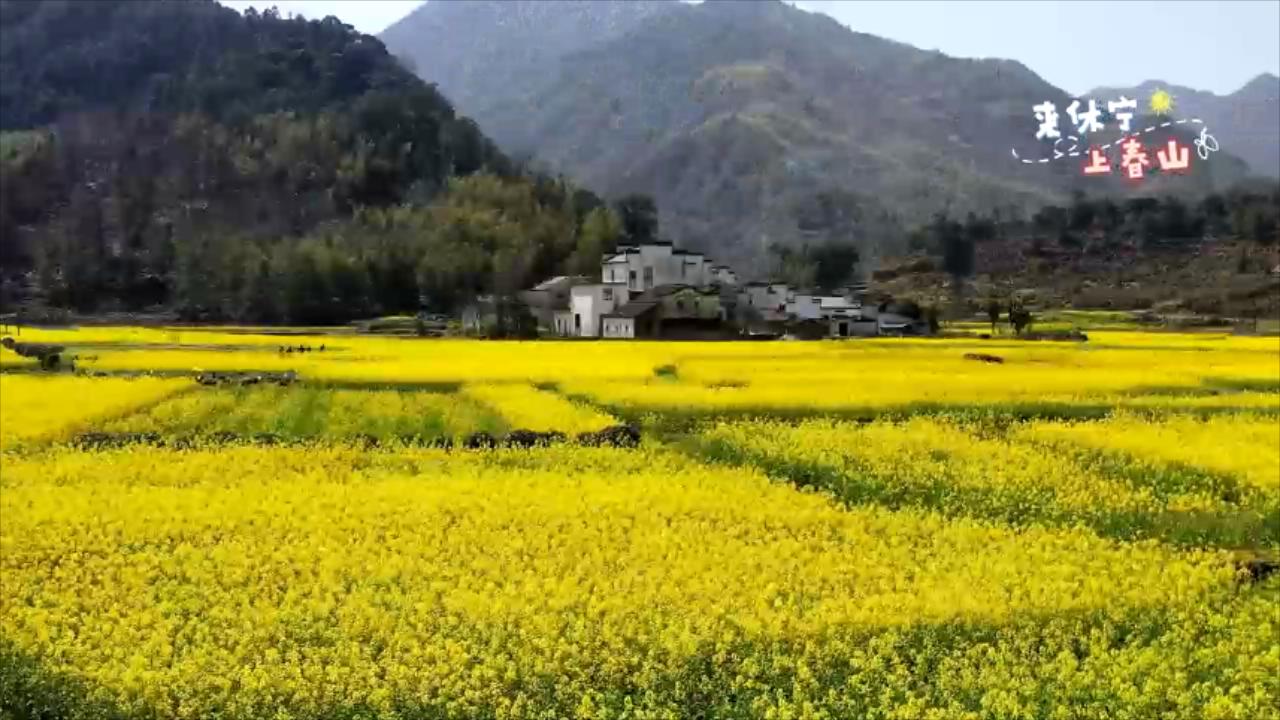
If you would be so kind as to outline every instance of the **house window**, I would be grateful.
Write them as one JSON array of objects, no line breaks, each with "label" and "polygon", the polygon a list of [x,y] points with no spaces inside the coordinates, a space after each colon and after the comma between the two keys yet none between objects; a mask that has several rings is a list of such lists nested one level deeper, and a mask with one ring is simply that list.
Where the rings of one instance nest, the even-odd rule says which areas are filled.
[{"label": "house window", "polygon": [[654,276],[653,267],[647,266],[643,269],[644,277],[644,285],[645,289],[653,288]]},{"label": "house window", "polygon": [[603,300],[609,301],[613,300],[613,288],[604,288],[602,294]]},{"label": "house window", "polygon": [[629,287],[634,288],[636,287],[637,275],[635,270],[631,270],[629,273]]},{"label": "house window", "polygon": [[686,277],[687,273],[687,266],[682,264],[681,267],[681,275],[682,279]]},{"label": "house window", "polygon": [[581,334],[581,314],[575,313],[574,318],[574,326],[575,334]]}]

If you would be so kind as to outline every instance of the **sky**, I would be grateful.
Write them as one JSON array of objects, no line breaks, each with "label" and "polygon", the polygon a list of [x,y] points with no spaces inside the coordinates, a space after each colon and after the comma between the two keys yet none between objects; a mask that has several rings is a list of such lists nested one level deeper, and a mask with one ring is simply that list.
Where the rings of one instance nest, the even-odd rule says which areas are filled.
[{"label": "sky", "polygon": [[[1154,79],[1220,94],[1231,93],[1264,71],[1280,75],[1280,0],[1147,0],[1100,1],[1076,0],[994,1],[924,0],[909,2],[898,0],[788,0],[802,9],[824,13],[853,29],[958,57],[992,57],[1018,60],[1052,84],[1078,96],[1097,86],[1130,86]],[[236,9],[278,7],[281,11],[318,19],[331,14],[363,32],[374,35],[413,10],[424,0],[226,0],[222,3]]]}]

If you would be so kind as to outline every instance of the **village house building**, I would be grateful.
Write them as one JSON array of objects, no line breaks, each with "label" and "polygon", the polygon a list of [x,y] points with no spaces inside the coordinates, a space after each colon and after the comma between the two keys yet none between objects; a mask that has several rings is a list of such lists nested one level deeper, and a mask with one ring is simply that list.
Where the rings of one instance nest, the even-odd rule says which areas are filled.
[{"label": "village house building", "polygon": [[600,320],[603,315],[611,313],[629,302],[631,292],[625,283],[594,283],[572,286],[569,293],[569,306],[566,311],[555,312],[555,325],[559,335],[580,337],[600,337],[602,329]]},{"label": "village house building", "polygon": [[701,253],[675,249],[669,241],[620,246],[616,252],[602,260],[599,282],[583,276],[559,276],[545,281],[521,294],[542,327],[556,336],[624,339],[652,337],[725,338],[731,319],[748,334],[787,334],[800,337],[846,337],[927,334],[927,322],[894,311],[901,309],[887,304],[882,308],[863,303],[868,289],[863,283],[839,289],[833,294],[796,292],[784,282],[752,282],[739,286],[733,269],[713,264]]},{"label": "village house building", "polygon": [[822,320],[834,317],[861,317],[862,306],[861,301],[845,296],[831,295],[793,294],[787,299],[785,312],[790,320]]},{"label": "village house building", "polygon": [[727,318],[719,290],[711,287],[697,288],[686,285],[664,285],[634,296],[626,305],[602,317],[603,337],[616,338],[661,337],[716,337],[724,335],[724,324]]},{"label": "village house building", "polygon": [[541,330],[549,330],[555,328],[555,334],[562,334],[556,324],[556,311],[568,309],[571,287],[590,284],[592,280],[585,276],[557,276],[541,283],[531,289],[520,293],[520,298],[529,308]]},{"label": "village house building", "polygon": [[726,287],[735,287],[739,284],[736,273],[728,265],[715,265],[710,268],[710,283]]},{"label": "village house building", "polygon": [[556,336],[621,338],[658,336],[665,320],[719,323],[726,319],[725,305],[721,296],[730,281],[736,282],[736,275],[726,266],[716,266],[702,253],[677,249],[669,242],[659,242],[620,246],[617,252],[602,259],[599,283],[580,277],[561,276],[546,281],[521,295],[543,326]]},{"label": "village house building", "polygon": [[738,309],[746,314],[765,322],[780,322],[787,320],[787,300],[790,294],[789,286],[785,283],[749,282],[741,288],[738,294]]},{"label": "village house building", "polygon": [[711,284],[713,274],[710,259],[698,252],[675,249],[668,240],[649,243],[620,246],[616,253],[604,259],[602,263],[602,281],[606,283],[625,283],[630,291],[641,292],[665,285],[678,284],[702,287]]}]

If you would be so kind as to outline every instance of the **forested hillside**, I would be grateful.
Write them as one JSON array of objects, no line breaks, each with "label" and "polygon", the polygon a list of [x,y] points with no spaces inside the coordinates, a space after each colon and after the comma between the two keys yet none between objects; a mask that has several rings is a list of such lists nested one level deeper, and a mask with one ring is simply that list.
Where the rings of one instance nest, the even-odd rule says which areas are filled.
[{"label": "forested hillside", "polygon": [[[472,291],[489,291],[494,281],[473,278],[493,260],[458,259],[441,230],[433,247],[427,232],[387,243],[388,216],[425,215],[456,201],[447,198],[450,179],[488,171],[489,179],[458,187],[488,188],[489,212],[538,221],[549,215],[565,221],[554,242],[571,246],[520,251],[543,271],[564,261],[574,248],[577,224],[600,201],[559,181],[524,177],[469,119],[456,115],[446,97],[401,66],[378,41],[332,19],[284,19],[274,12],[240,14],[209,1],[155,2],[50,0],[0,3],[0,169],[4,179],[0,208],[0,264],[6,302],[37,301],[84,310],[172,306],[191,318],[322,322],[365,313],[418,309],[423,285],[448,283],[451,267],[466,267]],[[450,286],[427,304],[444,304],[461,290]],[[512,238],[551,237],[521,228]],[[523,203],[521,211],[507,212],[507,201]]]},{"label": "forested hillside", "polygon": [[1015,293],[1032,299],[1038,307],[1104,308],[1233,317],[1275,317],[1280,311],[1280,183],[1258,180],[1189,203],[1172,196],[1158,198],[1138,197],[1119,202],[1109,198],[1094,199],[1078,194],[1063,205],[1048,205],[1025,217],[971,214],[961,220],[939,216],[908,234],[910,256],[890,259],[872,278],[876,290],[930,305],[946,305],[961,313],[980,312],[992,300],[1006,304]]},{"label": "forested hillside", "polygon": [[[1034,105],[1052,100],[1070,126],[1065,110],[1072,98],[1015,60],[954,58],[848,29],[831,18],[776,2],[627,3],[625,13],[613,4],[514,0],[500,3],[428,2],[381,34],[394,53],[412,58],[422,76],[434,79],[509,152],[528,155],[606,194],[640,192],[654,195],[672,237],[747,271],[765,272],[773,245],[799,246],[823,238],[854,242],[865,260],[902,251],[906,231],[940,211],[963,217],[968,212],[1032,213],[1044,203],[1065,202],[1073,190],[1118,197],[1172,193],[1189,198],[1235,183],[1247,170],[1227,145],[1188,177],[1148,179],[1138,186],[1118,178],[1083,177],[1077,162],[1025,165],[1010,157],[1011,147],[1038,158],[1051,153],[1035,141]],[[833,197],[845,211],[841,226],[815,227],[809,219]],[[1157,132],[1148,139],[1157,145],[1165,139]],[[1111,143],[1115,133],[1092,142]],[[1192,139],[1172,128],[1183,143]]]}]

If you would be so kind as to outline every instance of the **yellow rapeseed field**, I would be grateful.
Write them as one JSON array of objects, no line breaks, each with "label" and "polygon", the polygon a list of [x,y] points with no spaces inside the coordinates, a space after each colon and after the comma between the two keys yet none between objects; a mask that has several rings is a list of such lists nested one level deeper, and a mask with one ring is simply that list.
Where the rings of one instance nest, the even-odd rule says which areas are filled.
[{"label": "yellow rapeseed field", "polygon": [[[145,449],[15,459],[6,469],[3,499],[4,631],[15,652],[39,657],[43,670],[92,684],[95,699],[131,713],[194,717],[325,717],[354,706],[374,716],[403,717],[414,712],[462,717],[683,717],[700,703],[715,716],[806,717],[951,715],[990,706],[989,716],[1041,717],[1051,698],[1118,693],[1113,700],[1085,702],[1091,717],[1135,716],[1179,703],[1204,712],[1213,701],[1242,714],[1268,711],[1262,694],[1186,693],[1175,665],[1157,669],[1158,693],[1129,643],[1096,632],[1141,632],[1150,652],[1180,650],[1197,671],[1266,676],[1275,660],[1256,648],[1274,638],[1275,626],[1220,627],[1213,636],[1253,654],[1193,657],[1187,637],[1237,604],[1234,570],[1219,553],[1180,553],[1152,544],[1113,544],[1082,530],[1013,530],[929,514],[841,508],[819,495],[800,493],[750,472],[708,468],[662,454],[631,458],[613,473],[560,471],[585,450],[526,451],[508,460],[424,451],[379,458],[338,448],[241,448],[180,453]],[[990,669],[1027,660],[1030,643],[1040,644],[1039,662],[1058,669],[1015,689]],[[940,667],[959,693],[904,663]],[[969,652],[984,637],[994,642],[983,656]]]},{"label": "yellow rapeseed field", "polygon": [[364,388],[344,388],[266,385],[237,388],[211,388],[187,393],[158,404],[145,412],[136,413],[102,425],[104,431],[118,433],[157,433],[177,436],[226,434],[251,435],[272,434],[290,438],[350,439],[359,437],[390,438],[455,438],[475,432],[500,432],[505,421],[491,408],[460,394],[410,389]]},{"label": "yellow rapeseed field", "polygon": [[[833,342],[510,342],[374,337],[311,330],[284,337],[242,328],[23,330],[23,340],[66,344],[80,372],[47,373],[0,349],[0,718],[456,719],[1083,720],[1280,720],[1280,339],[1102,330],[1083,344],[959,338]],[[577,435],[625,423],[643,438],[638,447],[588,447]],[[527,450],[476,442],[480,433],[502,440],[516,430],[563,433],[565,440]],[[213,370],[247,373],[206,387],[192,377]],[[279,387],[261,372],[295,371],[298,382]],[[999,355],[1000,365],[965,359],[966,352]]]},{"label": "yellow rapeseed field", "polygon": [[71,432],[157,401],[190,386],[190,382],[172,379],[145,378],[129,379],[97,379],[63,376],[48,377],[16,374],[0,374],[0,448],[8,448],[20,444],[66,437]]},{"label": "yellow rapeseed field", "polygon": [[1184,464],[1222,473],[1240,479],[1250,490],[1280,498],[1280,420],[1275,416],[1229,415],[1206,418],[1175,416],[1155,422],[1148,418],[1120,413],[1103,422],[1089,423],[1040,423],[1027,426],[1020,431],[1024,437],[1058,442],[1065,445],[1120,453],[1140,461],[1175,466]]},{"label": "yellow rapeseed field", "polygon": [[573,434],[596,431],[616,423],[615,419],[608,415],[570,401],[557,394],[537,389],[524,384],[472,384],[465,387],[464,394],[494,408],[513,427],[543,432],[548,431],[558,431]]},{"label": "yellow rapeseed field", "polygon": [[[799,484],[818,486],[849,502],[933,508],[950,515],[994,518],[1013,523],[1085,524],[1101,534],[1123,538],[1155,537],[1170,541],[1232,545],[1249,542],[1280,546],[1280,426],[1274,416],[1225,416],[1205,420],[1181,417],[1156,422],[1123,416],[1103,421],[1070,423],[1038,421],[1019,424],[1007,438],[995,428],[952,420],[918,417],[902,422],[878,422],[862,425],[818,419],[794,424],[773,421],[721,423],[702,433],[699,442],[704,453],[727,460],[750,463]],[[1136,450],[1133,454],[1109,457],[1071,451],[1093,446]],[[1153,468],[1147,463],[1151,455],[1183,459],[1185,465]]]}]

